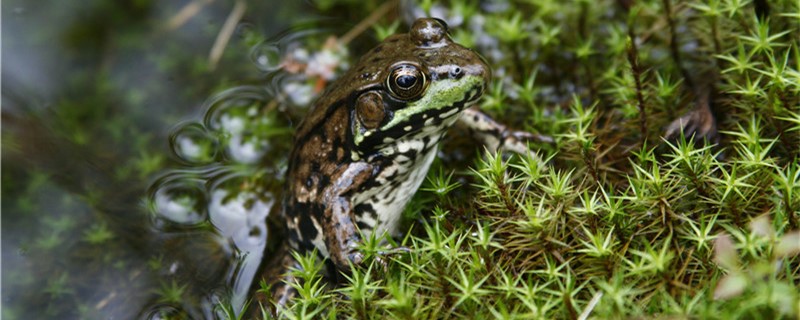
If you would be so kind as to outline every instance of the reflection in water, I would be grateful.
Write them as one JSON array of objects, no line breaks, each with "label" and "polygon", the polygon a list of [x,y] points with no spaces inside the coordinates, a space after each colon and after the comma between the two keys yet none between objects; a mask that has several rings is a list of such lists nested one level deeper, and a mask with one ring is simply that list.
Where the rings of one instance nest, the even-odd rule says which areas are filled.
[{"label": "reflection in water", "polygon": [[[212,97],[206,104],[202,122],[183,122],[173,129],[169,139],[172,155],[183,167],[166,172],[150,186],[148,202],[154,229],[162,235],[198,232],[204,236],[219,239],[217,251],[227,253],[219,256],[201,254],[209,250],[193,251],[185,244],[178,244],[174,250],[191,253],[192,258],[207,259],[199,263],[224,266],[224,286],[214,285],[201,286],[201,310],[194,310],[183,301],[182,306],[165,305],[159,300],[147,310],[148,317],[157,318],[177,312],[186,312],[191,315],[201,314],[206,318],[221,316],[219,306],[230,305],[237,313],[247,301],[247,295],[259,268],[268,239],[267,217],[270,212],[277,212],[275,190],[280,187],[291,135],[289,124],[282,117],[286,105],[307,105],[325,84],[347,65],[341,62],[347,51],[328,40],[318,53],[311,54],[299,43],[307,37],[316,34],[320,30],[296,30],[273,41],[268,41],[258,46],[252,51],[255,62],[260,69],[268,72],[264,86],[239,86],[228,89]],[[169,274],[203,274],[185,264],[169,264]],[[234,262],[227,265],[219,260]]]},{"label": "reflection in water", "polygon": [[[192,230],[205,233],[221,240],[222,250],[230,254],[218,258],[235,263],[227,265],[224,272],[228,290],[206,290],[202,298],[211,302],[202,304],[202,313],[207,316],[214,314],[213,307],[221,301],[228,302],[238,310],[246,302],[248,290],[261,261],[267,237],[266,218],[275,201],[270,188],[277,179],[273,166],[283,157],[277,154],[270,156],[275,136],[291,134],[285,124],[278,120],[276,109],[267,107],[271,96],[261,87],[241,86],[224,91],[209,100],[202,123],[186,122],[179,125],[169,137],[172,154],[185,166],[165,173],[151,185],[148,201],[154,228],[164,235],[171,232],[182,233]],[[173,267],[172,273],[185,272],[180,265]],[[213,257],[207,256],[208,261],[200,262],[214,264]],[[167,314],[174,312],[174,306],[168,306]],[[164,313],[152,311],[149,315],[159,315]],[[150,308],[164,308],[159,304]],[[189,247],[181,247],[177,250],[187,250]],[[270,164],[264,166],[260,161]]]},{"label": "reflection in water", "polygon": [[[228,201],[223,201],[229,196],[223,191],[217,190],[212,197],[211,210],[211,222],[219,229],[222,234],[230,235],[239,253],[237,270],[232,281],[232,291],[231,304],[238,309],[245,303],[249,289],[262,259],[267,237],[266,217],[275,202],[271,199],[267,202],[253,199],[258,197],[254,194],[240,194],[235,198]],[[252,200],[252,205],[246,205]]]},{"label": "reflection in water", "polygon": [[176,319],[186,318],[187,314],[183,312],[178,308],[171,305],[165,304],[157,304],[144,311],[139,318],[149,320]]},{"label": "reflection in water", "polygon": [[163,233],[188,229],[205,230],[200,226],[208,224],[216,237],[230,241],[224,251],[232,253],[227,260],[236,262],[227,268],[227,290],[208,290],[204,293],[203,314],[207,317],[220,311],[210,309],[220,302],[227,302],[238,312],[246,302],[248,292],[257,273],[268,238],[267,215],[278,202],[273,192],[280,182],[288,151],[291,132],[287,123],[279,117],[286,104],[307,105],[328,81],[347,66],[343,61],[347,52],[334,41],[327,40],[318,52],[312,54],[299,43],[320,30],[295,30],[274,41],[268,41],[256,47],[252,52],[254,60],[261,70],[269,72],[265,86],[239,86],[225,90],[208,101],[202,123],[188,122],[179,124],[170,136],[170,145],[173,155],[184,167],[167,172],[150,187],[149,202],[155,228]]},{"label": "reflection in water", "polygon": [[[10,62],[3,68],[2,183],[2,319],[114,319],[219,318],[219,304],[240,308],[260,260],[267,236],[266,217],[276,206],[291,135],[290,122],[302,108],[325,83],[303,69],[287,70],[285,62],[291,54],[294,68],[317,60],[316,49],[303,50],[305,45],[322,47],[322,41],[307,38],[320,33],[296,29],[254,47],[263,32],[271,33],[298,16],[278,19],[260,13],[276,3],[250,3],[253,13],[253,27],[235,36],[216,71],[210,72],[204,58],[230,8],[230,2],[211,2],[179,28],[164,31],[158,22],[179,12],[179,3],[151,1],[122,1],[52,2],[45,6],[19,0],[4,1],[2,59]],[[208,111],[200,120],[174,124],[201,109],[196,106],[207,94],[231,83],[258,83],[252,86],[236,86],[210,98],[202,110]],[[296,1],[280,1],[286,12],[299,12]],[[164,153],[164,142],[169,140],[170,154]]]},{"label": "reflection in water", "polygon": [[214,144],[216,139],[210,135],[200,123],[188,123],[183,125],[179,125],[177,129],[170,136],[170,141],[171,149],[175,156],[185,164],[190,165],[202,165],[212,162],[216,156],[216,151],[218,147]]},{"label": "reflection in water", "polygon": [[[196,225],[206,220],[208,216],[206,209],[207,197],[203,179],[189,177],[192,175],[172,174],[161,179],[157,182],[158,186],[151,196],[152,210],[158,213],[159,217],[168,221],[182,225]],[[156,226],[162,223],[155,223]]]}]

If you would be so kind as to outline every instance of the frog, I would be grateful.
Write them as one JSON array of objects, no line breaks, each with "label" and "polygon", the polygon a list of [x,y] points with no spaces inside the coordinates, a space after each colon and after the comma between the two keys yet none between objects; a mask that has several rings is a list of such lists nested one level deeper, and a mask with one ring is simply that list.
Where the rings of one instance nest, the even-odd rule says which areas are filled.
[{"label": "frog", "polygon": [[[330,84],[314,103],[296,129],[293,148],[289,155],[282,210],[287,244],[273,253],[274,261],[262,273],[262,278],[270,279],[273,303],[284,305],[292,295],[292,290],[286,284],[295,281],[285,270],[298,264],[288,252],[315,252],[332,267],[333,272],[347,273],[351,267],[364,264],[364,256],[357,248],[363,238],[374,233],[396,235],[403,210],[423,181],[437,153],[438,147],[448,129],[458,123],[492,150],[506,149],[517,152],[528,152],[526,132],[511,130],[473,107],[489,86],[492,75],[486,60],[476,52],[453,41],[443,20],[432,18],[420,18],[413,23],[408,33],[392,35],[362,56],[360,60],[337,80]],[[262,295],[258,301],[270,299]]]}]

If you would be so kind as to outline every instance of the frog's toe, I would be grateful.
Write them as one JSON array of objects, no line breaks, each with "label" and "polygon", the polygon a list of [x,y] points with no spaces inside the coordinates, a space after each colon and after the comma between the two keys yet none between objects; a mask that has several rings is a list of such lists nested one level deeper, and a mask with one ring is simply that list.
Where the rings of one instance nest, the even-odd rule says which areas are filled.
[{"label": "frog's toe", "polygon": [[355,251],[348,254],[348,259],[352,265],[357,266],[361,266],[364,262],[364,254],[360,252],[356,251]]},{"label": "frog's toe", "polygon": [[524,155],[526,155],[533,152],[528,146],[535,143],[554,143],[552,137],[530,133],[525,131],[513,131],[509,130],[504,132],[502,142],[500,146],[500,150],[509,151]]},{"label": "frog's toe", "polygon": [[665,131],[665,139],[672,141],[677,140],[681,135],[687,138],[694,137],[695,141],[704,141],[715,142],[717,138],[717,128],[715,119],[710,113],[702,109],[698,110],[694,110],[683,116],[675,120],[669,125]]},{"label": "frog's toe", "polygon": [[404,253],[411,253],[412,251],[410,248],[402,246],[396,247],[386,250],[377,252],[375,260],[386,272],[388,269],[388,262],[387,258],[393,255]]},{"label": "frog's toe", "polygon": [[502,124],[497,122],[485,114],[473,108],[464,110],[458,122],[459,126],[467,129],[471,136],[482,143],[489,152],[506,151],[510,151],[520,154],[527,155],[532,153],[528,146],[529,145],[544,143],[553,143],[553,138],[547,136],[535,134],[523,131],[515,131]]},{"label": "frog's toe", "polygon": [[381,255],[392,255],[400,253],[409,253],[413,251],[408,247],[402,246],[398,246],[400,247],[395,247],[388,250],[383,251],[379,251],[380,256]]}]

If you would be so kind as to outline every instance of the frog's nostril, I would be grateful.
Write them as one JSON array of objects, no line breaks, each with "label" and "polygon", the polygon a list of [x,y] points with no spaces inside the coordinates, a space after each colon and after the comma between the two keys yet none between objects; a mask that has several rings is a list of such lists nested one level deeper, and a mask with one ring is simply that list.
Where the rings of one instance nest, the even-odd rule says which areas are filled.
[{"label": "frog's nostril", "polygon": [[449,74],[451,78],[456,79],[458,79],[462,77],[464,73],[463,74],[463,70],[459,67],[455,67],[451,69]]}]

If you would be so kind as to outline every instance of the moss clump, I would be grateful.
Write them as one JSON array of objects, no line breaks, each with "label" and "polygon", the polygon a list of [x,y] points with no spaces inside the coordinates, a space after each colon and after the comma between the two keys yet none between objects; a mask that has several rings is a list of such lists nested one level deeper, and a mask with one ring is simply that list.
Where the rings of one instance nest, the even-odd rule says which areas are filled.
[{"label": "moss clump", "polygon": [[[329,291],[317,272],[319,262],[307,257],[301,260],[305,271],[298,270],[300,297],[279,312],[279,317],[405,318],[619,318],[660,316],[721,319],[744,318],[795,318],[800,316],[800,112],[800,49],[794,39],[800,38],[800,4],[796,1],[570,1],[509,1],[509,6],[490,13],[481,12],[474,1],[449,1],[449,8],[461,8],[462,25],[453,27],[454,38],[483,50],[495,69],[495,84],[484,99],[484,109],[517,127],[556,138],[553,144],[531,144],[537,153],[507,156],[477,154],[470,170],[459,170],[456,161],[440,160],[408,209],[414,219],[410,233],[397,245],[409,246],[412,252],[384,255],[379,241],[367,241],[362,250],[368,254],[366,268],[354,268],[343,283]],[[703,108],[710,109],[718,121],[714,125],[674,131],[674,139],[661,138],[672,120]],[[437,6],[425,1],[423,9]]]}]

